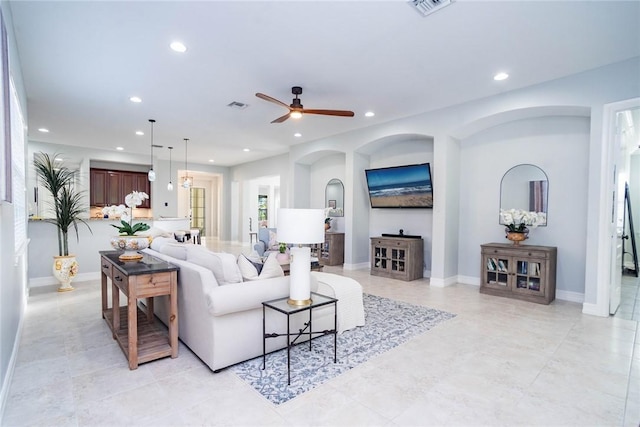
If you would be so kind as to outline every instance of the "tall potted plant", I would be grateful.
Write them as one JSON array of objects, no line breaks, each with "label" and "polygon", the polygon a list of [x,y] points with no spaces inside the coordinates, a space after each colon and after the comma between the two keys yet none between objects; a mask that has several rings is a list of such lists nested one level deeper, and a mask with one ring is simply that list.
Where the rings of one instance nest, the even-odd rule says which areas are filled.
[{"label": "tall potted plant", "polygon": [[78,270],[78,266],[75,255],[69,255],[68,238],[69,229],[73,226],[78,240],[78,222],[85,224],[91,233],[90,225],[79,216],[86,210],[82,203],[82,192],[75,190],[72,185],[74,178],[74,172],[62,165],[56,166],[55,161],[56,155],[51,156],[41,152],[34,155],[34,165],[36,173],[43,185],[53,197],[53,208],[56,218],[48,218],[43,221],[55,224],[57,228],[58,238],[58,256],[54,256],[53,267],[53,274],[60,283],[59,292],[74,290],[70,283],[76,275]]}]

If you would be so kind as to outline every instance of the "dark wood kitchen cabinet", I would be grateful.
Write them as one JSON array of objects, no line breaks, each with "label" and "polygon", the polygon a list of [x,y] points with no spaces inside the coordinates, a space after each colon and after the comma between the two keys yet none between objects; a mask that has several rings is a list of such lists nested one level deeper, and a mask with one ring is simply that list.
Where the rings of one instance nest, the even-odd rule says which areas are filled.
[{"label": "dark wood kitchen cabinet", "polygon": [[[90,168],[90,205],[100,207],[124,204],[125,196],[133,191],[146,192],[151,198],[151,186],[146,173],[140,172],[114,171],[102,169]],[[151,208],[150,197],[141,205],[137,208]]]}]

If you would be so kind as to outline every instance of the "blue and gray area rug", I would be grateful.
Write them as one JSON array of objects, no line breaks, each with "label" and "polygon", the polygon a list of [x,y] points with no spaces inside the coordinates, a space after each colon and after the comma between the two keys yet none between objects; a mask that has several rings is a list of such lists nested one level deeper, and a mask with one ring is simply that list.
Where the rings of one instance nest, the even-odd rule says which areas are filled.
[{"label": "blue and gray area rug", "polygon": [[315,339],[311,350],[305,345],[294,347],[291,352],[291,384],[287,386],[287,356],[286,349],[267,355],[266,369],[262,371],[262,356],[231,367],[230,370],[249,384],[271,402],[277,405],[285,402],[345,372],[377,355],[381,354],[434,327],[444,321],[456,316],[447,312],[388,299],[364,293],[365,325],[338,335],[338,362],[333,364],[333,336],[326,336]]}]

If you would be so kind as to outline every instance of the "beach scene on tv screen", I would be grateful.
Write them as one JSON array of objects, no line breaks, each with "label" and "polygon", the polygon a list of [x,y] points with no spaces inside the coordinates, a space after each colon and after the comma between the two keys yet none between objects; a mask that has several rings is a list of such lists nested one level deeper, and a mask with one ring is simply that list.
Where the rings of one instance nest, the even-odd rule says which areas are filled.
[{"label": "beach scene on tv screen", "polygon": [[412,165],[403,167],[368,170],[366,171],[371,205],[374,208],[393,207],[433,208],[433,197],[431,179],[428,165]]}]

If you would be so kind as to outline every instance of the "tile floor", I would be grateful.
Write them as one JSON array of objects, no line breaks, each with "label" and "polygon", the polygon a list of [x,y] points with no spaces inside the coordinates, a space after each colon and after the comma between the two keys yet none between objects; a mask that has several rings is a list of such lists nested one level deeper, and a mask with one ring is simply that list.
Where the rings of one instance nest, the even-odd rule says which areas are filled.
[{"label": "tile floor", "polygon": [[[279,407],[271,404],[228,370],[215,375],[181,343],[178,359],[163,359],[145,364],[129,372],[125,358],[100,315],[99,281],[76,283],[76,292],[60,294],[49,288],[34,292],[29,301],[15,370],[2,422],[2,426],[96,426],[151,425],[156,426],[223,425],[432,426],[547,426],[566,425],[593,426],[638,426],[640,422],[640,328],[627,309],[605,319],[581,314],[581,305],[557,300],[546,306],[479,294],[477,287],[457,284],[446,288],[431,288],[427,279],[407,283],[370,276],[367,271],[346,271],[333,267],[324,270],[355,277],[368,293],[454,312],[457,317]],[[625,299],[634,293],[638,305],[638,278],[625,279]],[[237,253],[248,248],[212,244],[208,246]]]}]

